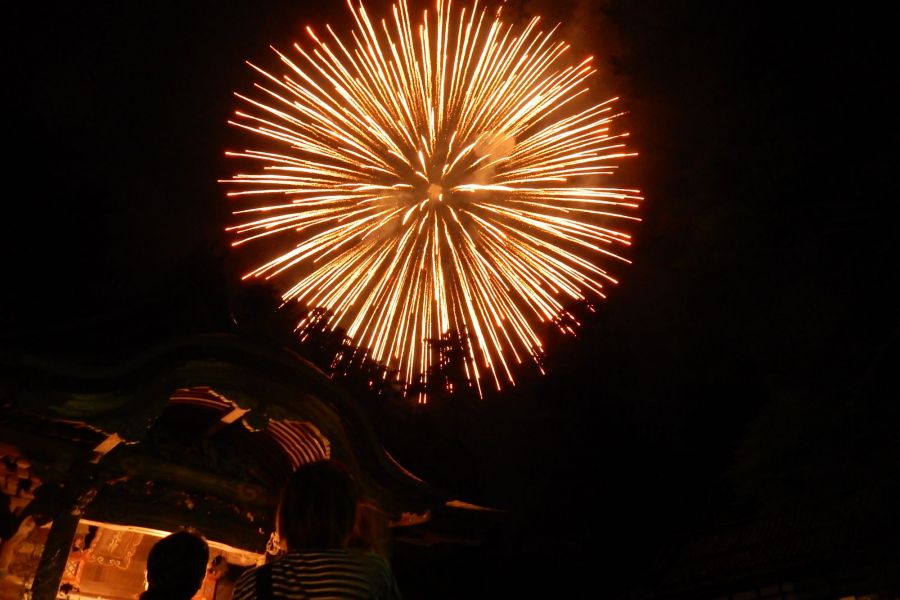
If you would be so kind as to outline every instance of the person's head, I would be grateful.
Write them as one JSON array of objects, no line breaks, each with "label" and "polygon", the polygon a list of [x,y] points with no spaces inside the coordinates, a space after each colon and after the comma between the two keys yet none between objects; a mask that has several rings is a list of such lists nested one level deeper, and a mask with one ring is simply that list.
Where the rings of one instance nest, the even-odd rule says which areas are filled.
[{"label": "person's head", "polygon": [[345,467],[333,460],[323,460],[303,465],[295,471],[283,489],[277,515],[277,527],[279,536],[289,550],[306,549],[330,549],[343,547],[353,529],[358,499],[358,492],[352,477]]},{"label": "person's head", "polygon": [[198,535],[187,531],[181,531],[172,534],[158,541],[151,549],[147,561],[147,573],[148,591],[173,600],[191,598],[200,587],[205,575],[209,554],[208,546],[205,540]]}]

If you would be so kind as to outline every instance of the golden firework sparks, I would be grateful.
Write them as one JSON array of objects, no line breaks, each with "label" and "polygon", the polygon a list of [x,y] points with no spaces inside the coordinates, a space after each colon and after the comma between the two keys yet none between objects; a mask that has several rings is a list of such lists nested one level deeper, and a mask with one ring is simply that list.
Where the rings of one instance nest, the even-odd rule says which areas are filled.
[{"label": "golden firework sparks", "polygon": [[442,0],[415,25],[405,0],[399,1],[387,19],[373,20],[362,4],[348,4],[356,23],[349,36],[341,37],[330,28],[321,37],[308,27],[309,45],[295,44],[293,57],[275,50],[285,71],[276,76],[251,64],[261,79],[252,95],[237,94],[245,106],[230,123],[268,141],[266,149],[227,153],[256,166],[224,182],[238,186],[228,195],[240,199],[235,246],[274,235],[284,242],[282,251],[244,276],[291,280],[282,298],[330,310],[352,339],[410,383],[426,375],[432,359],[427,341],[453,330],[470,337],[466,374],[476,385],[514,383],[514,365],[543,352],[536,330],[565,311],[565,303],[601,295],[605,284],[616,282],[603,265],[608,259],[629,262],[618,253],[631,237],[620,229],[640,199],[638,190],[598,187],[627,153],[623,133],[612,133],[614,99],[584,107],[594,69],[590,57],[578,62],[568,59],[568,44],[539,29],[537,17],[520,29],[477,5],[456,9]]}]

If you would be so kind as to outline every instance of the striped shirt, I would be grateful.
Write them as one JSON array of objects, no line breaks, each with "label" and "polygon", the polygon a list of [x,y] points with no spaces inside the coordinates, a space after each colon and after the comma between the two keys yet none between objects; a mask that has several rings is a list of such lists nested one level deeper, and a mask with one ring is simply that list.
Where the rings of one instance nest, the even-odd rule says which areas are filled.
[{"label": "striped shirt", "polygon": [[[272,589],[275,598],[287,600],[399,600],[400,596],[393,574],[387,562],[378,555],[355,550],[335,549],[335,550],[290,552],[271,564]],[[234,590],[233,600],[257,600],[256,577],[257,568],[244,573],[238,580]]]}]

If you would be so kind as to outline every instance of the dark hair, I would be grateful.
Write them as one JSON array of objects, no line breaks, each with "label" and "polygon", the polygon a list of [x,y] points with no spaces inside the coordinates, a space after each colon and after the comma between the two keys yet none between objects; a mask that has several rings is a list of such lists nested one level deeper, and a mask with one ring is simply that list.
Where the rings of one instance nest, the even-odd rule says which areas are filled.
[{"label": "dark hair", "polygon": [[277,523],[280,536],[291,550],[304,549],[331,549],[343,547],[353,529],[355,520],[358,495],[355,483],[348,470],[338,462],[330,459],[305,464],[295,471],[284,487],[279,505]]},{"label": "dark hair", "polygon": [[200,587],[204,578],[209,557],[208,545],[201,536],[187,531],[181,531],[172,534],[158,541],[150,550],[147,561],[147,570],[148,592],[174,599],[181,598],[190,599]]}]

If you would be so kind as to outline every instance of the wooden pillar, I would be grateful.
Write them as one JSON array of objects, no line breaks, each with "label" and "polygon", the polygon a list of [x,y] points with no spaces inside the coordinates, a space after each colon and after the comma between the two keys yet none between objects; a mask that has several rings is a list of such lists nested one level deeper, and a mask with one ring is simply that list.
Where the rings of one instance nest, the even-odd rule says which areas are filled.
[{"label": "wooden pillar", "polygon": [[57,595],[79,522],[80,518],[67,511],[61,511],[54,517],[44,550],[37,569],[32,587],[32,600],[55,600]]}]

